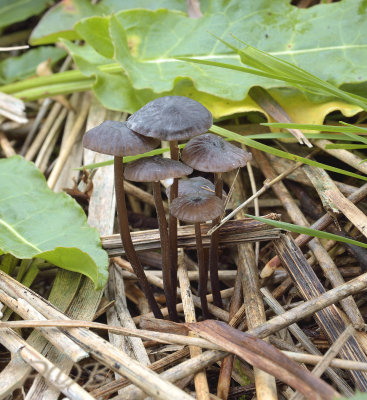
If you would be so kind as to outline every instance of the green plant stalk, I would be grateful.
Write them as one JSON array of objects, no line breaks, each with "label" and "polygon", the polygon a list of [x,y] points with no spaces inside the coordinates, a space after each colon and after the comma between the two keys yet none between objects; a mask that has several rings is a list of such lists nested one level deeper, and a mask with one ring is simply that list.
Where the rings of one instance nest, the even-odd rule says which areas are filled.
[{"label": "green plant stalk", "polygon": [[[73,82],[81,82],[86,80],[95,79],[85,75],[79,70],[73,70],[58,73],[48,76],[34,78],[21,81],[2,86],[0,86],[0,91],[9,94],[13,94],[17,97],[17,93],[32,89],[59,84],[67,84]],[[123,72],[123,68],[119,64],[116,63],[112,64],[108,64],[97,67],[100,71],[110,73],[119,73]]]},{"label": "green plant stalk", "polygon": [[312,124],[308,124],[286,123],[262,123],[263,126],[268,126],[277,128],[296,129],[303,129],[315,131],[334,132],[341,133],[346,135],[349,133],[356,133],[367,134],[367,128],[351,125],[343,126],[326,125]]},{"label": "green plant stalk", "polygon": [[88,80],[73,82],[66,83],[62,84],[63,83],[47,86],[43,86],[18,92],[13,94],[15,98],[16,97],[21,99],[25,101],[31,101],[46,97],[50,97],[60,95],[72,93],[86,91],[92,89],[95,79],[90,77]]},{"label": "green plant stalk", "polygon": [[326,146],[325,144],[325,149],[335,149],[352,150],[367,149],[367,145],[348,144],[327,144]]},{"label": "green plant stalk", "polygon": [[18,259],[11,254],[9,253],[4,255],[3,254],[0,266],[0,270],[10,275],[12,274],[18,262]]}]

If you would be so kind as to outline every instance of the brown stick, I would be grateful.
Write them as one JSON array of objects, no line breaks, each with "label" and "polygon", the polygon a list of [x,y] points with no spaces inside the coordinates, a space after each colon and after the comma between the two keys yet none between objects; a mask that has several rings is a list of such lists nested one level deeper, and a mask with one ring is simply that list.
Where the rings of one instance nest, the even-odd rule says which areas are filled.
[{"label": "brown stick", "polygon": [[[184,309],[185,321],[189,323],[196,322],[195,308],[193,302],[192,295],[190,287],[190,282],[188,278],[186,266],[182,255],[179,264],[178,273],[181,291],[182,295],[183,309]],[[209,400],[209,389],[205,369],[195,374],[194,382],[198,400]],[[190,346],[190,357],[193,358],[201,355],[202,351],[200,347],[196,346]],[[189,336],[198,337],[198,335],[193,332],[188,332]]]},{"label": "brown stick", "polygon": [[[227,400],[229,392],[234,359],[234,355],[230,354],[224,358],[221,364],[220,373],[218,380],[217,391],[217,396],[223,400]],[[234,316],[241,306],[242,298],[242,282],[241,271],[238,271],[235,282],[235,287],[234,294],[232,298],[230,306],[229,319],[230,326]]]},{"label": "brown stick", "polygon": [[[273,271],[281,265],[279,257],[275,256],[268,262],[261,273],[261,277],[265,278],[271,275]],[[313,224],[310,227],[313,229],[322,230],[326,228],[330,224],[334,221],[330,214],[326,213]],[[362,200],[367,194],[367,184],[363,185],[346,199],[350,200],[354,204],[355,204]],[[314,238],[307,235],[301,234],[294,240],[300,248],[301,248]]]},{"label": "brown stick", "polygon": [[[272,240],[279,237],[279,230],[272,228],[268,225],[248,218],[238,221],[229,221],[220,231],[220,245],[234,245],[248,241],[261,241]],[[160,249],[161,245],[159,231],[158,229],[144,231],[132,232],[131,236],[136,252],[156,249]],[[102,246],[108,253],[110,257],[123,255],[125,252],[123,248],[120,235],[102,236]],[[178,247],[195,249],[195,231],[193,225],[186,225],[178,229]],[[207,233],[210,228],[211,224],[201,224],[203,246],[208,247],[210,243],[210,237]],[[273,213],[265,216],[265,218],[278,219],[278,215]]]},{"label": "brown stick", "polygon": [[[307,300],[325,293],[325,290],[318,278],[308,264],[303,254],[290,235],[281,235],[281,238],[274,241],[275,248],[282,261],[282,263],[287,270],[295,284],[300,294]],[[342,318],[334,304],[317,312],[314,316],[315,320],[322,329],[330,342],[333,343],[344,330],[346,326]],[[351,336],[341,350],[340,354],[347,359],[366,362],[367,358],[357,341]],[[367,390],[367,374],[357,371],[352,371],[351,373],[358,388],[363,391]]]},{"label": "brown stick", "polygon": [[[288,326],[289,330],[293,335],[302,345],[305,350],[313,355],[320,357],[323,355],[297,324],[292,324]],[[344,396],[349,397],[353,396],[353,391],[343,378],[337,372],[330,368],[325,371],[329,378],[333,381]],[[261,291],[267,303],[272,310],[275,311],[276,315],[280,315],[286,312],[285,310],[275,298],[267,288],[260,288]]]},{"label": "brown stick", "polygon": [[[328,278],[334,287],[344,283],[343,277],[342,277],[333,260],[317,238],[313,238],[308,245],[310,249],[313,253],[323,271],[324,275]],[[279,182],[273,186],[273,191],[282,202],[285,209],[293,222],[299,225],[309,226],[308,222],[283,183]],[[342,304],[343,308],[354,325],[360,328],[365,324],[358,308],[352,297],[349,298],[343,299]],[[273,169],[265,155],[254,149],[253,154],[258,163],[263,173],[267,179],[273,179],[275,175],[275,171]],[[308,268],[312,270],[307,263]]]}]

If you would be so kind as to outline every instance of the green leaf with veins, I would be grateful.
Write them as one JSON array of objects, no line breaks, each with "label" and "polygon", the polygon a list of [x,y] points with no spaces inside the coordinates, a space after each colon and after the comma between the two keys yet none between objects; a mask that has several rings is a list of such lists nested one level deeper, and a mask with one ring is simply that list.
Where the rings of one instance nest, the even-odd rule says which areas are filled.
[{"label": "green leaf with veins", "polygon": [[[202,65],[186,64],[175,59],[178,57],[195,57],[196,59],[218,61],[238,66],[242,65],[239,54],[220,42],[207,32],[212,32],[232,43],[239,44],[230,34],[245,40],[253,46],[278,57],[338,86],[347,82],[361,83],[366,75],[367,40],[361,33],[367,29],[367,20],[362,0],[320,5],[307,9],[300,9],[281,0],[262,0],[254,2],[216,0],[211,2],[207,12],[199,19],[191,19],[182,13],[168,10],[151,11],[138,9],[120,12],[111,18],[111,37],[115,47],[117,60],[126,71],[135,89],[148,88],[158,93],[172,90],[178,80],[186,78],[193,80],[197,90],[234,101],[244,99],[252,86],[259,85],[265,88],[291,86],[270,79],[233,71],[223,73],[222,69]],[[93,43],[86,29],[82,37],[91,44]],[[83,22],[88,25],[88,19]]]},{"label": "green leaf with veins", "polygon": [[[70,0],[66,1],[61,1],[49,10],[42,18],[31,34],[30,43],[34,45],[53,43],[62,38],[72,40],[80,38],[74,28],[75,23],[85,18],[100,15],[107,15],[124,10],[137,8],[150,9],[169,8],[167,9],[186,11],[186,3],[181,0],[103,0],[97,4],[91,4],[91,0]],[[48,0],[36,0],[39,2],[48,2]],[[206,1],[204,1],[204,9],[201,3],[202,10],[205,9],[205,5]],[[8,0],[6,1],[14,2],[14,0]],[[35,0],[27,0],[31,2]]]},{"label": "green leaf with veins", "polygon": [[101,289],[107,281],[108,256],[102,248],[97,230],[88,226],[85,214],[79,205],[69,196],[64,193],[54,193],[48,186],[42,173],[31,162],[25,161],[21,156],[14,156],[7,159],[0,160],[0,184],[1,188],[0,197],[0,248],[2,252],[11,254],[20,259],[37,258],[42,258],[62,268],[87,275],[94,283],[96,288]]}]

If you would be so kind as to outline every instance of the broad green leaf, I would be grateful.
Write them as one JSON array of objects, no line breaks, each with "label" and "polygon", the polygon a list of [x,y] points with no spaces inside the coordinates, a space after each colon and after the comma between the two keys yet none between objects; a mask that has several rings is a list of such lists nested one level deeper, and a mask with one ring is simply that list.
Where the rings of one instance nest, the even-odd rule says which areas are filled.
[{"label": "broad green leaf", "polygon": [[[176,10],[186,12],[187,9],[186,2],[179,0],[123,0],[125,1],[117,0],[103,0],[102,2],[105,12],[114,13],[123,10],[138,8],[153,10],[160,9],[165,9]],[[200,3],[201,11],[204,12],[207,6],[207,0],[201,0]]]},{"label": "broad green leaf", "polygon": [[109,17],[100,17],[96,16],[83,20],[76,24],[75,31],[82,37],[88,34],[89,38],[89,44],[98,52],[103,56],[107,58],[113,58],[114,54],[114,47],[109,37]]},{"label": "broad green leaf", "polygon": [[82,18],[98,15],[102,13],[100,6],[92,4],[87,0],[68,0],[66,1],[61,1],[50,9],[44,15],[33,31],[30,38],[30,44],[35,45],[54,43],[61,38],[72,40],[78,39],[78,35],[73,28],[74,24]]},{"label": "broad green leaf", "polygon": [[[117,54],[116,58],[125,69],[136,89],[149,88],[156,92],[172,90],[175,80],[187,77],[194,81],[199,91],[234,100],[241,100],[245,98],[250,87],[256,85],[268,88],[283,86],[290,86],[269,79],[246,74],[236,71],[223,73],[221,69],[189,64],[184,66],[175,58],[180,57],[194,57],[200,60],[216,61],[242,67],[239,54],[207,33],[212,32],[219,36],[229,38],[229,32],[240,38],[244,38],[252,45],[306,70],[319,78],[341,85],[347,81],[360,82],[366,67],[363,59],[367,53],[367,45],[363,36],[359,35],[367,26],[367,19],[363,17],[362,1],[356,0],[316,6],[310,9],[300,9],[281,0],[249,2],[216,0],[211,2],[207,13],[198,20],[189,19],[183,14],[166,10],[151,11],[138,9],[117,13],[116,17],[122,28],[111,24],[111,36],[116,48]],[[129,40],[133,42],[129,49]],[[280,73],[276,68],[275,75]]]},{"label": "broad green leaf", "polygon": [[151,9],[168,8],[172,10],[177,10],[186,11],[186,3],[181,0],[130,0],[126,1],[116,0],[108,0],[102,1],[97,4],[93,5],[90,0],[69,0],[65,1],[61,1],[46,13],[33,31],[29,42],[34,45],[54,43],[61,38],[72,40],[78,39],[78,35],[74,28],[74,24],[87,17],[107,15],[124,10],[138,8]]},{"label": "broad green leaf", "polygon": [[48,0],[1,0],[0,5],[0,29],[10,25],[14,23],[22,21],[34,15],[38,15],[40,13],[49,5],[50,1]]},{"label": "broad green leaf", "polygon": [[30,49],[21,55],[16,57],[10,57],[0,62],[0,83],[4,84],[18,80],[27,78],[32,75],[35,74],[37,66],[42,62],[51,59],[51,66],[62,58],[66,56],[65,50],[56,47],[48,46],[43,46],[34,49]]},{"label": "broad green leaf", "polygon": [[275,227],[281,229],[299,234],[303,234],[314,237],[342,242],[354,245],[361,247],[367,248],[367,244],[351,239],[347,238],[337,235],[321,231],[306,227],[284,222],[272,220],[266,218],[254,216],[253,215],[245,214],[246,216],[259,221]]},{"label": "broad green leaf", "polygon": [[[110,64],[104,65],[91,61],[103,72],[113,76],[95,74],[88,88],[93,88],[97,81],[98,97],[106,107],[133,112],[139,106],[156,97],[166,95],[186,95],[199,101],[208,107],[216,118],[251,111],[263,111],[248,95],[249,88],[258,84],[270,92],[296,122],[321,123],[328,112],[340,110],[349,117],[360,111],[359,107],[352,107],[341,101],[318,99],[316,103],[293,89],[284,89],[288,84],[236,71],[230,72],[217,68],[178,61],[175,57],[194,57],[204,61],[225,62],[243,69],[239,54],[219,41],[207,32],[212,32],[234,42],[229,33],[245,39],[252,44],[303,67],[310,66],[310,71],[321,77],[339,80],[336,84],[349,83],[358,85],[366,67],[365,63],[352,61],[343,55],[346,53],[358,60],[366,51],[362,36],[357,33],[364,30],[367,21],[359,16],[364,12],[361,0],[343,2],[312,7],[312,19],[309,10],[299,9],[281,0],[252,2],[209,0],[201,3],[204,16],[197,21],[186,16],[184,2],[165,0],[154,2],[147,0],[121,2],[105,0],[101,2],[92,10],[87,0],[69,0],[67,12],[72,15],[71,24],[65,24],[60,29],[70,29],[75,25],[72,35],[81,37],[101,55],[111,57],[111,45],[116,49],[116,59],[110,59]],[[0,90],[28,100],[67,90],[86,90],[85,80],[80,77],[80,85],[57,85],[64,75],[55,73],[52,82],[35,79],[20,86],[7,85]],[[46,35],[58,28],[59,18],[55,12],[66,5],[62,4],[49,12],[44,19],[56,15],[45,31]],[[126,75],[130,81],[129,90],[109,92],[112,85],[107,83],[113,80],[119,88],[126,87]],[[320,23],[327,27],[329,35],[318,42],[313,39],[319,37]],[[82,44],[73,52],[77,65],[81,63],[83,48]],[[106,34],[107,15],[112,11],[116,13],[110,27],[110,34]],[[137,7],[153,8],[157,10],[144,10]],[[81,10],[84,6],[88,8],[84,14]],[[128,97],[134,90],[135,96]]]},{"label": "broad green leaf", "polygon": [[[178,61],[177,57],[194,57],[200,60],[218,61],[240,67],[242,65],[239,54],[220,42],[207,32],[214,32],[218,35],[226,35],[229,31],[241,38],[245,38],[255,46],[292,62],[322,78],[332,80],[338,85],[348,82],[359,83],[359,79],[367,68],[363,62],[351,65],[351,60],[355,55],[358,61],[367,50],[363,37],[357,33],[367,26],[366,19],[360,17],[360,0],[316,6],[312,8],[312,19],[310,19],[310,10],[300,9],[284,2],[283,0],[250,2],[216,0],[209,2],[208,11],[203,17],[197,20],[188,18],[184,13],[163,9],[155,11],[136,9],[119,12],[111,19],[111,40],[115,47],[117,60],[126,71],[135,89],[150,89],[157,93],[171,91],[178,82],[183,79],[193,80],[198,91],[234,101],[244,101],[251,86],[258,85],[268,89],[281,86],[290,86],[271,79],[264,78],[235,71],[223,73],[222,69],[201,65],[190,64]],[[92,21],[82,20],[83,31],[78,34],[91,45],[95,42],[96,20],[94,16]],[[329,34],[314,45],[315,37],[320,38],[320,25],[328,27]],[[265,23],[265,31],[259,20]],[[307,23],[307,32],[303,31]],[[350,57],[344,57],[345,51]],[[339,19],[343,25],[338,24]]]},{"label": "broad green leaf", "polygon": [[88,226],[84,212],[72,198],[64,193],[54,193],[48,186],[42,173],[31,163],[18,156],[0,160],[0,185],[2,189],[0,193],[0,249],[5,253],[9,253],[20,259],[42,258],[62,268],[72,271],[81,273],[93,280],[96,288],[102,288],[107,280],[108,256],[102,248],[97,230]]}]

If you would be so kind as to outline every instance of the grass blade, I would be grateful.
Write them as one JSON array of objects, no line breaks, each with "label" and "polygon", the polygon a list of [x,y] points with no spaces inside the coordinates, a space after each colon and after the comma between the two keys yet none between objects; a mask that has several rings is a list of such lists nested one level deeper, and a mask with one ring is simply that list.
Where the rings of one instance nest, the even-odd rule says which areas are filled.
[{"label": "grass blade", "polygon": [[272,154],[276,156],[298,162],[301,162],[305,164],[315,166],[330,171],[345,175],[354,177],[362,180],[367,181],[367,177],[357,174],[338,168],[312,160],[289,153],[258,142],[245,136],[240,135],[220,127],[213,125],[210,129],[210,131],[220,135],[230,140],[245,144],[247,146],[252,147],[264,152]]},{"label": "grass blade", "polygon": [[303,234],[314,237],[342,242],[362,247],[367,249],[367,244],[351,239],[347,238],[337,235],[321,231],[306,227],[284,222],[272,220],[266,218],[254,216],[253,215],[245,214],[247,218],[248,217],[252,218],[256,220],[284,230],[300,234]]}]

